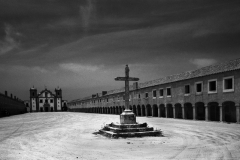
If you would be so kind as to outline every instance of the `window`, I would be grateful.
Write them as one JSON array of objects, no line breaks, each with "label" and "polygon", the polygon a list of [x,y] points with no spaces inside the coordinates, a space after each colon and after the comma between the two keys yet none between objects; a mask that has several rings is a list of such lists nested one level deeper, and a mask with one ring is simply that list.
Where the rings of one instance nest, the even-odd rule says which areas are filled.
[{"label": "window", "polygon": [[44,100],[40,99],[40,103],[43,103],[43,101]]},{"label": "window", "polygon": [[45,103],[48,103],[48,101],[49,100],[45,99]]},{"label": "window", "polygon": [[215,79],[213,80],[209,80],[208,83],[208,93],[217,93],[217,80]]},{"label": "window", "polygon": [[189,95],[190,93],[190,85],[185,85],[185,95]]},{"label": "window", "polygon": [[223,92],[233,92],[234,90],[234,78],[232,75],[231,77],[227,77],[223,78]]},{"label": "window", "polygon": [[162,90],[161,88],[159,91],[160,98],[163,98],[164,92],[163,88]]},{"label": "window", "polygon": [[196,88],[196,92],[197,94],[201,94],[203,89],[203,82],[196,82],[195,84]]},{"label": "window", "polygon": [[52,100],[51,98],[50,103],[53,103],[53,99]]},{"label": "window", "polygon": [[32,96],[35,96],[34,92],[32,92]]},{"label": "window", "polygon": [[155,99],[157,95],[156,94],[156,90],[153,90],[153,98]]},{"label": "window", "polygon": [[145,98],[148,98],[148,92],[145,93]]},{"label": "window", "polygon": [[139,92],[138,97],[140,100],[141,98],[141,94]]},{"label": "window", "polygon": [[171,97],[171,88],[169,86],[167,89],[167,97]]}]

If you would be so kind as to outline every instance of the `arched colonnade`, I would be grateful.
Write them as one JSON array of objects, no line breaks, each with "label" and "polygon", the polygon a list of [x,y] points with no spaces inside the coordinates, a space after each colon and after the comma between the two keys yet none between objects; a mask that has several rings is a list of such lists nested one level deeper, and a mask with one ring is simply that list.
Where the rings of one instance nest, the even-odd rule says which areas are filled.
[{"label": "arched colonnade", "polygon": [[[151,104],[143,105],[134,105],[130,106],[130,109],[134,112],[136,116],[149,116],[156,117],[173,118],[180,119],[201,120],[210,121],[231,122],[231,123],[238,122],[239,124],[239,119],[240,113],[239,104],[237,104],[231,101],[227,101],[220,104],[217,102],[210,102],[206,104],[202,102],[198,102],[194,104],[190,103],[182,103],[171,104],[171,103],[156,105],[158,104],[149,105]],[[110,107],[94,107],[83,110],[86,112],[92,113],[107,114],[114,114],[118,115],[122,113],[126,107],[122,106],[112,106]]]}]

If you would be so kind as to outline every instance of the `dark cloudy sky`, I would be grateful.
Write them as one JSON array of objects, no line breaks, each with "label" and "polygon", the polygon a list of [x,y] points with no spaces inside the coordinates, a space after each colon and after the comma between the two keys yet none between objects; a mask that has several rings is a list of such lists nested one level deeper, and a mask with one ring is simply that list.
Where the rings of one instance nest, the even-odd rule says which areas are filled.
[{"label": "dark cloudy sky", "polygon": [[123,83],[114,81],[115,76],[123,76],[125,64],[129,64],[131,76],[140,77],[140,83],[169,75],[233,59],[240,58],[240,0],[234,0],[68,0],[0,0],[0,92],[7,90],[22,99],[29,99],[29,88],[34,85],[40,92],[46,84],[48,89],[53,90],[58,86],[62,87],[64,99],[71,100],[90,95],[105,90],[109,90],[122,87]]}]

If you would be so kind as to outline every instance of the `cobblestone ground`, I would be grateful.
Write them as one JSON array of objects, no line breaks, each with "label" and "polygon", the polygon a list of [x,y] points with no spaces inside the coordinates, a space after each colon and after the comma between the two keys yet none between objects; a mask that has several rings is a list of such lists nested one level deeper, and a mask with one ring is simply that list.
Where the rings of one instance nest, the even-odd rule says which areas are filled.
[{"label": "cobblestone ground", "polygon": [[3,118],[0,119],[0,160],[22,160],[53,159],[73,160],[72,159],[126,159],[150,159],[163,160],[168,159],[195,160],[220,160],[224,159],[228,160],[232,159],[236,160],[240,159],[240,124],[230,124],[214,122],[196,121],[145,117],[137,117],[137,122],[146,122],[152,127],[163,130],[164,137],[153,137],[118,139],[111,139],[98,135],[93,134],[106,123],[115,122],[119,122],[119,115],[113,115],[94,114],[80,113],[72,113],[68,112],[62,113],[31,113]]}]

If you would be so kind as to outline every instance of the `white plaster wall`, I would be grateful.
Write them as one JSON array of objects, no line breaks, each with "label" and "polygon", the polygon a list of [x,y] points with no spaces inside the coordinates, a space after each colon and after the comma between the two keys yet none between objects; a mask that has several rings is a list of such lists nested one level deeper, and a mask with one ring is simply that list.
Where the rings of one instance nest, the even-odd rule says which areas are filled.
[{"label": "white plaster wall", "polygon": [[36,99],[34,98],[32,98],[32,111],[36,111]]},{"label": "white plaster wall", "polygon": [[57,110],[61,110],[61,98],[57,98]]},{"label": "white plaster wall", "polygon": [[[43,106],[45,102],[45,99],[47,98],[39,98],[39,107],[43,107]],[[54,109],[54,98],[48,98],[48,101],[50,105],[50,107],[53,107]],[[42,102],[44,103],[40,103],[40,100],[44,101]],[[51,100],[53,100],[52,104],[51,101]]]}]

